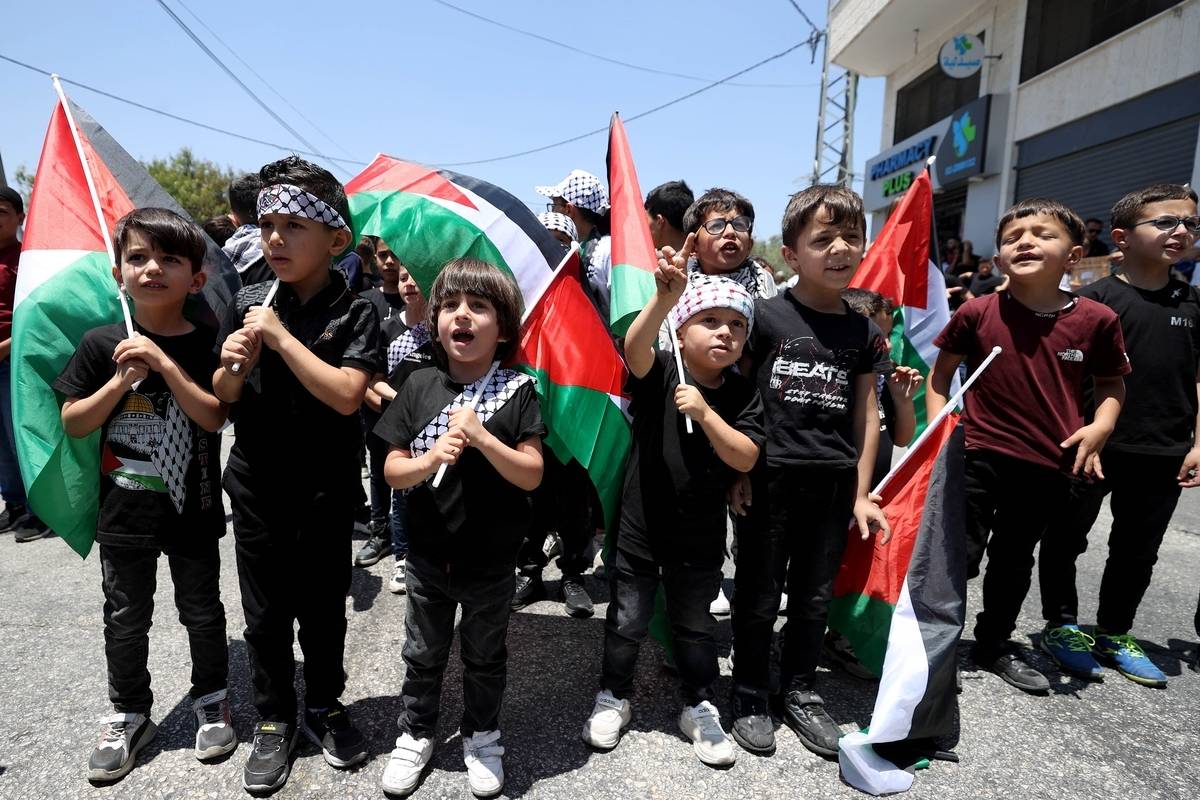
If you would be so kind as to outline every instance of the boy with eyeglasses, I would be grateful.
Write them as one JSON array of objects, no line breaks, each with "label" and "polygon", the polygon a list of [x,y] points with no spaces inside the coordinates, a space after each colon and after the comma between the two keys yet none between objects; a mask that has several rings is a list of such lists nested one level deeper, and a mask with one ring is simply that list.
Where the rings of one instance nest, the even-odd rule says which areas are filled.
[{"label": "boy with eyeglasses", "polygon": [[[1197,445],[1198,416],[1197,377],[1200,364],[1200,291],[1171,276],[1171,267],[1191,246],[1200,231],[1196,193],[1186,185],[1158,184],[1125,195],[1112,209],[1112,238],[1123,254],[1122,272],[1080,289],[1079,295],[1103,303],[1118,314],[1133,372],[1126,379],[1126,403],[1105,448],[1102,469],[1095,481],[1077,481],[1072,485],[1071,501],[1048,531],[1040,552],[1039,573],[1046,626],[1041,645],[1065,672],[1090,680],[1101,680],[1103,672],[1097,658],[1139,684],[1164,688],[1168,680],[1129,633],[1140,601],[1149,585],[1157,553],[1183,488],[1199,486],[1200,449]],[[1074,561],[1086,550],[1088,533],[1097,517],[1105,496],[1110,494],[1113,520],[1108,542],[1109,554],[1101,583],[1094,638],[1079,630]]]},{"label": "boy with eyeglasses", "polygon": [[688,272],[722,276],[738,282],[757,300],[776,296],[779,292],[772,278],[762,271],[752,259],[754,210],[749,200],[737,193],[723,188],[711,188],[693,203],[683,215],[684,234],[696,234],[694,255],[688,260]]}]

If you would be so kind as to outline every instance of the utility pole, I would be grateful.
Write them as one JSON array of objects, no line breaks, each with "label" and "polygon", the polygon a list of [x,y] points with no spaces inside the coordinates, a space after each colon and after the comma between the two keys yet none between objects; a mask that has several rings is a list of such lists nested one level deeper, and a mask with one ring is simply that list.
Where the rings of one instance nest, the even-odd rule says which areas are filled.
[{"label": "utility pole", "polygon": [[811,177],[811,183],[831,183],[850,186],[853,178],[853,141],[854,115],[859,74],[832,64],[829,59],[827,30],[820,35],[824,38],[824,54],[813,170]]}]

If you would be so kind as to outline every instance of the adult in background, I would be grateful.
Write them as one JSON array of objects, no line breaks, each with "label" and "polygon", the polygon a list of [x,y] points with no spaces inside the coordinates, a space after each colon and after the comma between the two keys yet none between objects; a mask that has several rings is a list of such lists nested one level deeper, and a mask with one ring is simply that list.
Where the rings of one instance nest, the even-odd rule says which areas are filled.
[{"label": "adult in background", "polygon": [[694,201],[694,194],[684,180],[678,180],[664,183],[654,188],[647,194],[644,205],[648,218],[654,246],[659,252],[665,245],[677,252],[682,249],[686,237],[683,220],[686,211]]},{"label": "adult in background", "polygon": [[967,299],[987,295],[1003,289],[1007,284],[1007,278],[996,271],[991,258],[985,258],[980,260],[975,272],[970,279],[967,285]]},{"label": "adult in background", "polygon": [[581,263],[585,273],[581,276],[585,290],[605,322],[609,320],[609,284],[611,268],[611,244],[608,215],[610,208],[607,190],[597,177],[583,170],[573,169],[559,184],[534,187],[537,193],[550,199],[545,210],[566,215],[574,223],[581,249]]},{"label": "adult in background", "polygon": [[0,187],[0,414],[3,418],[0,428],[0,492],[6,507],[0,515],[0,532],[16,531],[15,538],[20,542],[41,538],[48,534],[48,529],[27,507],[27,500],[16,454],[11,398],[11,375],[10,358],[14,297],[21,246],[18,233],[25,219],[24,202],[20,194],[9,187]]},{"label": "adult in background", "polygon": [[240,277],[243,287],[274,279],[274,273],[263,256],[257,209],[257,199],[263,184],[257,173],[249,173],[232,180],[228,189],[230,208],[230,217],[237,227],[229,238],[222,246],[223,252],[229,257]]},{"label": "adult in background", "polygon": [[1083,247],[1084,251],[1084,257],[1100,257],[1108,255],[1113,248],[1107,243],[1103,241],[1102,236],[1104,225],[1102,221],[1096,218],[1090,218],[1085,221],[1085,234]]}]

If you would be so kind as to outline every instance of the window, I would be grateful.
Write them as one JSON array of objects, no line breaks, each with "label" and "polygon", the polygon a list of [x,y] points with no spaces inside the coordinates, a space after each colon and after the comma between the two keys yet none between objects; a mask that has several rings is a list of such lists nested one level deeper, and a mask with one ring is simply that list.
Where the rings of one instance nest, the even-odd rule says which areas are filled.
[{"label": "window", "polygon": [[898,142],[950,115],[957,109],[979,96],[981,72],[968,78],[956,79],[948,76],[936,65],[897,91],[893,143]]},{"label": "window", "polygon": [[1028,0],[1020,78],[1023,82],[1101,43],[1167,9],[1179,4],[1183,0]]}]

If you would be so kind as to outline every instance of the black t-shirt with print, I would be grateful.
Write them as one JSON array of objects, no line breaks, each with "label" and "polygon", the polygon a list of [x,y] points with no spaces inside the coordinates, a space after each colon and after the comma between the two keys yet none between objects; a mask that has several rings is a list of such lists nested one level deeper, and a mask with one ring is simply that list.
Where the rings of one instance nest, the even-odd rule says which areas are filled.
[{"label": "black t-shirt with print", "polygon": [[[448,467],[439,488],[432,488],[433,475],[413,488],[408,496],[409,556],[440,564],[481,569],[513,563],[530,523],[530,494],[504,479],[478,449],[469,446],[454,465]],[[406,450],[430,423],[463,392],[464,385],[455,383],[442,368],[416,370],[406,381],[373,432],[390,445]],[[483,426],[509,448],[532,438],[546,435],[533,380],[526,380]]]},{"label": "black t-shirt with print", "polygon": [[405,306],[402,295],[398,292],[392,293],[385,293],[382,288],[371,288],[361,292],[359,296],[369,301],[376,309],[379,318],[383,342],[388,343],[401,334],[406,328],[403,321],[402,313]]},{"label": "black t-shirt with print", "polygon": [[[657,352],[649,372],[641,379],[630,376],[627,383],[632,399],[632,448],[626,469],[617,544],[624,552],[663,563],[721,564],[725,543],[727,491],[738,473],[720,459],[699,423],[693,423],[693,434],[686,431],[684,416],[677,409],[674,397],[680,380],[672,352]],[[687,383],[696,386],[718,416],[762,448],[764,438],[762,401],[757,390],[746,378],[726,369],[721,387],[702,387],[687,373]]]},{"label": "black t-shirt with print", "polygon": [[[1192,447],[1197,411],[1196,377],[1200,361],[1200,292],[1181,281],[1172,278],[1164,288],[1153,291],[1138,289],[1114,275],[1081,288],[1078,294],[1106,305],[1118,315],[1132,372],[1125,376],[1125,401],[1113,432],[1106,443],[1106,450],[1145,454],[1182,456]],[[1090,394],[1086,415],[1089,420],[1094,412]]]},{"label": "black t-shirt with print", "polygon": [[[186,551],[190,544],[199,545],[224,535],[225,523],[220,484],[220,436],[203,430],[182,413],[161,373],[151,371],[136,389],[126,392],[104,423],[100,434],[101,474],[96,541],[103,544],[157,547],[169,552]],[[127,336],[123,322],[88,330],[53,387],[67,398],[90,397],[112,378],[118,368],[113,359],[114,347]],[[213,374],[219,363],[213,349],[214,331],[198,326],[190,333],[165,337],[135,326],[136,330],[151,340],[204,390],[211,392]],[[174,484],[177,493],[182,489],[182,513],[177,509],[167,485]],[[179,439],[166,435],[170,422],[178,424]]]},{"label": "black t-shirt with print", "polygon": [[[357,414],[344,415],[322,402],[301,383],[279,353],[263,345],[259,361],[248,374],[240,400],[230,406],[230,416],[235,424],[236,440],[230,454],[229,468],[239,471],[286,468],[288,480],[317,479],[327,482],[336,478],[351,482],[359,480],[355,465],[363,433]],[[383,371],[383,354],[378,320],[374,305],[350,292],[341,273],[330,270],[329,284],[303,305],[289,284],[281,283],[272,305],[285,328],[322,361],[336,367],[351,367],[373,375]],[[219,348],[229,334],[241,328],[248,309],[263,302],[271,282],[241,288],[229,307],[217,340]]]},{"label": "black t-shirt with print", "polygon": [[818,466],[825,468],[853,467],[859,458],[853,438],[854,377],[874,372],[890,372],[892,367],[881,331],[875,323],[852,310],[843,302],[844,314],[818,312],[800,303],[789,289],[776,297],[755,302],[755,323],[746,346],[752,357],[751,375],[763,398],[766,423],[766,463],[771,467]]}]

